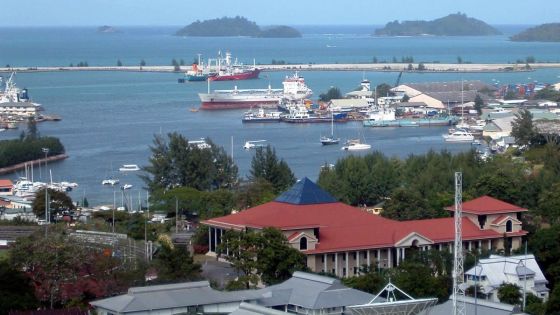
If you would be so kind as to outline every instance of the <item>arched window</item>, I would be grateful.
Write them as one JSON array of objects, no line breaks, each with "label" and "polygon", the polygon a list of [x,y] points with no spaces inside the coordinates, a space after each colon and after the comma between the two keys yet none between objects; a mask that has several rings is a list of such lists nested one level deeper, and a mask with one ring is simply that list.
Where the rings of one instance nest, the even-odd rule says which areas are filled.
[{"label": "arched window", "polygon": [[512,232],[512,220],[508,220],[506,223],[506,232]]},{"label": "arched window", "polygon": [[307,250],[307,239],[306,237],[302,237],[301,239],[300,237],[300,250]]}]

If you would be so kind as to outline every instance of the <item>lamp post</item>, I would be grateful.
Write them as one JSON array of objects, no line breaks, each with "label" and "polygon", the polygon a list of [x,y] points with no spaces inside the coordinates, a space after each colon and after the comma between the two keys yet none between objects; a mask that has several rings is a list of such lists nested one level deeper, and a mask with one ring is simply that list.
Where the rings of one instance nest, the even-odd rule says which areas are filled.
[{"label": "lamp post", "polygon": [[49,148],[44,148],[46,147],[42,148],[42,152],[45,153],[45,174],[47,171],[47,157],[49,152]]}]

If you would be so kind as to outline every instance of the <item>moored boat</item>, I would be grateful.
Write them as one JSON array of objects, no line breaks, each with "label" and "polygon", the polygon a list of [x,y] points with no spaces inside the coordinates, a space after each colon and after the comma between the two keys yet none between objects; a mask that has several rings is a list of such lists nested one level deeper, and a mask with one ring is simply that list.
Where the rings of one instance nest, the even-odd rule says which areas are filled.
[{"label": "moored boat", "polygon": [[247,150],[251,149],[255,149],[260,147],[264,147],[265,145],[266,140],[253,140],[251,141],[246,141],[243,147],[243,148]]},{"label": "moored boat", "polygon": [[243,114],[242,123],[265,122],[278,122],[281,120],[281,116],[282,112],[277,111],[267,112],[261,107],[256,111],[251,110]]},{"label": "moored boat", "polygon": [[364,143],[360,143],[362,142],[358,139],[347,140],[345,147],[344,145],[341,149],[342,150],[351,151],[366,150],[371,149],[371,145]]},{"label": "moored boat", "polygon": [[453,133],[445,135],[443,135],[445,142],[472,142],[474,141],[474,137],[471,133],[466,130],[462,129],[458,129],[453,132]]},{"label": "moored boat", "polygon": [[140,170],[139,166],[135,164],[124,164],[123,166],[119,168],[119,171],[123,172],[138,171]]},{"label": "moored boat", "polygon": [[257,79],[259,75],[261,70],[255,66],[251,67],[238,63],[237,60],[232,61],[232,57],[230,52],[226,52],[225,58],[223,58],[220,55],[216,61],[217,65],[217,72],[213,76],[208,76],[208,80],[215,81],[240,80]]}]

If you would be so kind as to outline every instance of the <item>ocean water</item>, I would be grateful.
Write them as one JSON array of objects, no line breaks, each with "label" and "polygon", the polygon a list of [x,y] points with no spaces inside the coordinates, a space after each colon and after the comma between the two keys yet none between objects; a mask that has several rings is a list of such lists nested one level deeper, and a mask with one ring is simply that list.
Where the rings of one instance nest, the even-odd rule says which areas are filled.
[{"label": "ocean water", "polygon": [[[39,130],[42,134],[60,137],[70,156],[67,160],[47,165],[55,181],[74,181],[80,185],[70,194],[75,198],[87,197],[91,204],[108,204],[122,197],[118,188],[102,187],[101,181],[112,174],[118,176],[122,182],[135,185],[127,194],[135,199],[142,191],[143,184],[136,173],[120,174],[115,171],[123,164],[146,165],[150,152],[149,148],[155,134],[178,131],[190,139],[209,137],[232,154],[243,178],[248,172],[253,152],[242,149],[244,141],[266,139],[276,150],[278,155],[287,161],[297,177],[307,176],[315,181],[321,165],[335,162],[349,153],[340,150],[340,146],[320,146],[319,136],[330,132],[330,124],[241,124],[242,110],[192,112],[188,109],[199,106],[198,94],[207,90],[205,82],[176,83],[181,74],[162,73],[88,72],[55,72],[51,73],[19,73],[16,78],[17,86],[28,88],[34,101],[43,104],[46,112],[62,116],[63,121],[40,123]],[[163,28],[124,28],[121,34],[96,34],[94,28],[16,29],[0,29],[0,63],[20,66],[61,65],[86,61],[91,65],[114,65],[118,59],[131,64],[143,59],[149,64],[168,64],[172,58],[190,60],[198,53],[214,56],[217,51],[228,49],[242,60],[254,58],[258,62],[268,62],[272,59],[306,63],[367,61],[372,56],[408,56],[453,62],[459,53],[463,59],[479,62],[500,62],[532,55],[539,59],[554,61],[560,48],[558,44],[537,44],[525,45],[507,42],[506,36],[485,38],[371,38],[363,27],[343,29],[346,33],[334,33],[332,28],[315,27],[301,39],[201,38],[181,38],[170,35],[177,27]],[[360,137],[386,155],[401,157],[444,149],[456,152],[472,149],[469,144],[445,144],[440,136],[448,130],[444,127],[422,128],[364,128],[356,122],[335,125],[335,132],[343,139]],[[400,82],[467,80],[479,79],[491,83],[556,82],[560,73],[559,69],[548,69],[526,73],[412,74],[404,73]],[[356,88],[364,76],[374,84],[395,82],[398,73],[340,72],[307,72],[301,72],[316,96],[335,85],[345,92]],[[264,88],[269,84],[278,89],[288,72],[262,73],[259,80],[213,83],[211,89],[228,89],[236,85],[240,88]],[[21,129],[1,132],[0,139],[19,137]],[[44,166],[34,170],[35,179],[48,180]],[[7,176],[14,179],[22,173]]]}]

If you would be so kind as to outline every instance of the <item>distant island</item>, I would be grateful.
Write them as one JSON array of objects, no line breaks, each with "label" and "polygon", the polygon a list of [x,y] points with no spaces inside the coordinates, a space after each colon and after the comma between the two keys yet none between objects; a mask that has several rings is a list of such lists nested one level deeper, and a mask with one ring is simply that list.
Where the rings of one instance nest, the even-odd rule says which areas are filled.
[{"label": "distant island", "polygon": [[509,38],[513,41],[526,42],[560,42],[560,23],[551,23],[547,24],[543,24],[526,30]]},{"label": "distant island", "polygon": [[100,33],[114,33],[118,32],[114,27],[106,25],[105,25],[97,28],[97,32]]},{"label": "distant island", "polygon": [[296,29],[286,26],[276,26],[264,29],[262,29],[254,22],[249,20],[244,17],[237,16],[233,18],[227,17],[202,21],[196,21],[184,27],[176,32],[175,35],[180,36],[216,37],[246,36],[250,37],[283,38],[301,37],[301,33]]},{"label": "distant island", "polygon": [[381,36],[415,36],[424,35],[447,36],[476,36],[501,35],[500,31],[482,21],[468,17],[464,14],[458,13],[430,21],[404,21],[401,23],[395,21],[387,23],[384,28],[375,30],[374,34]]}]

